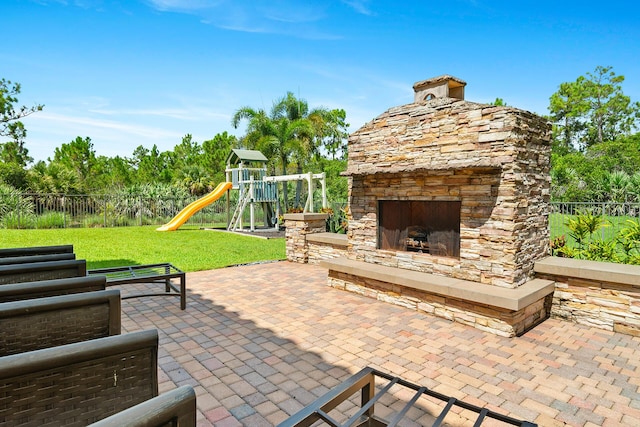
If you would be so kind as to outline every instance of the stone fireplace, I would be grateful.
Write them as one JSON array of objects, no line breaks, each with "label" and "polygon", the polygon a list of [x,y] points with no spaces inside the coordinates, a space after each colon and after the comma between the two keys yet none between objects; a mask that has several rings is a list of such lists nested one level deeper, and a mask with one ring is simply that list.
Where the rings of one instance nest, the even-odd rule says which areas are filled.
[{"label": "stone fireplace", "polygon": [[[464,101],[465,81],[446,75],[416,83],[414,102],[389,109],[352,134],[348,144],[348,166],[345,174],[349,179],[348,233],[346,259],[327,263],[330,285],[381,298],[400,299],[399,303],[452,318],[451,309],[461,318],[472,316],[475,327],[496,321],[504,325],[505,335],[518,334],[547,317],[552,285],[533,280],[535,261],[547,256],[549,249],[548,213],[549,197],[550,126],[542,117],[516,108]],[[501,297],[518,299],[518,304],[495,303]],[[377,271],[388,279],[373,277],[366,271]],[[404,284],[403,277],[411,277],[413,285]]]},{"label": "stone fireplace", "polygon": [[[549,155],[549,126],[545,120],[531,113],[513,108],[474,103],[457,98],[437,97],[424,101],[418,100],[443,92],[453,84],[465,86],[461,80],[447,75],[414,84],[417,102],[388,110],[350,136],[347,175],[350,179],[349,227],[350,257],[357,260],[454,277],[502,287],[515,288],[533,277],[533,262],[548,254]],[[382,243],[393,231],[399,234],[401,242],[391,249]],[[398,250],[405,242],[412,246],[425,243],[429,250],[415,251]]]}]

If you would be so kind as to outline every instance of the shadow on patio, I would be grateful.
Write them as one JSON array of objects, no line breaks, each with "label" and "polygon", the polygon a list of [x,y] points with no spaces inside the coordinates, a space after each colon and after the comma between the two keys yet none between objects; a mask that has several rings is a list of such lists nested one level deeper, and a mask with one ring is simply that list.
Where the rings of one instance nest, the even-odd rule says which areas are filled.
[{"label": "shadow on patio", "polygon": [[[511,416],[537,422],[540,426],[640,425],[640,339],[551,319],[521,337],[504,338],[431,316],[326,287],[326,270],[316,266],[279,262],[192,273],[187,274],[188,301],[186,311],[180,311],[177,298],[142,298],[122,301],[124,332],[158,327],[160,334],[160,393],[188,383],[196,388],[199,426],[268,426],[277,424],[365,366],[370,366],[432,389]],[[427,404],[412,413],[413,425],[424,425],[433,419]],[[376,405],[382,415],[396,408]],[[462,425],[460,419],[452,418],[449,425]]]}]

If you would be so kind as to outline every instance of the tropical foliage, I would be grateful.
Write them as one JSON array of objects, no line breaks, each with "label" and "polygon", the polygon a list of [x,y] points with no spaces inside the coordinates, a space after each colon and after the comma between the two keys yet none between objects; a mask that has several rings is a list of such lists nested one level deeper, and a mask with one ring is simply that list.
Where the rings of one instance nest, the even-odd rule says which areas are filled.
[{"label": "tropical foliage", "polygon": [[552,200],[566,202],[640,202],[640,134],[633,134],[640,118],[640,103],[634,102],[622,92],[624,76],[616,75],[611,67],[597,66],[594,72],[581,76],[575,81],[560,84],[559,90],[550,97],[549,117],[553,124],[552,159]]},{"label": "tropical foliage", "polygon": [[610,226],[609,222],[602,216],[586,210],[577,215],[568,217],[565,223],[570,239],[567,239],[564,235],[554,238],[551,243],[552,254],[557,256],[591,260],[612,262],[628,264],[640,264],[640,219],[627,219],[623,227],[618,231],[613,239],[602,239],[599,232],[601,228]]},{"label": "tropical foliage", "polygon": [[[25,192],[63,194],[98,194],[122,191],[140,191],[150,185],[168,185],[178,194],[183,191],[193,196],[201,196],[213,190],[218,183],[226,180],[225,168],[227,156],[232,148],[243,148],[261,150],[269,160],[269,174],[285,174],[327,171],[329,197],[341,201],[346,200],[346,178],[339,176],[345,165],[347,127],[345,111],[340,109],[310,108],[307,102],[289,93],[274,102],[270,112],[241,106],[234,115],[231,125],[237,128],[241,122],[246,122],[246,133],[240,140],[224,131],[201,143],[194,140],[191,134],[186,134],[172,150],[162,151],[155,145],[150,148],[138,145],[129,157],[109,157],[97,155],[90,137],[78,137],[55,148],[53,158],[33,164],[24,143],[26,131],[19,119],[42,109],[41,105],[30,107],[16,107],[20,86],[0,79],[0,137],[10,138],[5,142],[0,141],[0,183]],[[303,187],[290,184],[283,187],[285,209],[301,206]],[[290,187],[295,190],[290,201]]]},{"label": "tropical foliage", "polygon": [[[275,101],[269,112],[247,106],[239,108],[233,116],[232,124],[236,129],[242,121],[246,122],[246,135],[241,141],[241,145],[246,148],[259,150],[269,158],[271,171],[284,175],[294,172],[301,173],[307,169],[317,172],[325,165],[343,158],[346,150],[345,142],[347,134],[346,112],[340,109],[329,110],[325,108],[310,109],[306,101],[296,97],[289,91],[283,98]],[[301,182],[297,184],[294,206],[300,207]],[[284,203],[288,203],[288,186],[284,185]],[[326,152],[330,159],[323,156]]]}]

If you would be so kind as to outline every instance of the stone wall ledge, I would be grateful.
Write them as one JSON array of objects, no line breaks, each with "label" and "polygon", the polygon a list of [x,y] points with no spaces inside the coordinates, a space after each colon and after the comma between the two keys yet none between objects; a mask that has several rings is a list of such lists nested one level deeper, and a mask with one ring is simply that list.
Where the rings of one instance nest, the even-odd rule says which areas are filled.
[{"label": "stone wall ledge", "polygon": [[531,280],[516,288],[505,288],[469,281],[431,274],[347,259],[348,258],[337,258],[330,260],[322,260],[319,265],[333,271],[363,277],[419,290],[430,293],[500,308],[516,311],[520,310],[553,293],[555,288],[555,282],[550,280],[536,279]]},{"label": "stone wall ledge", "polygon": [[431,172],[436,171],[440,172],[449,171],[472,171],[480,173],[491,173],[500,174],[504,167],[504,162],[500,160],[492,161],[485,161],[472,158],[471,160],[463,159],[459,161],[452,161],[446,164],[427,164],[421,159],[417,160],[413,163],[402,166],[394,164],[385,165],[375,164],[366,164],[353,167],[341,173],[342,176],[362,176],[380,174],[393,174],[411,172]]},{"label": "stone wall ledge", "polygon": [[284,220],[301,221],[325,220],[330,216],[326,213],[290,213],[282,215]]},{"label": "stone wall ledge", "polygon": [[535,263],[534,268],[535,273],[556,276],[577,278],[585,280],[591,280],[595,282],[605,282],[628,285],[640,288],[640,266],[634,265],[629,265],[558,257],[547,257]]},{"label": "stone wall ledge", "polygon": [[334,245],[335,246],[347,248],[347,235],[335,233],[326,232],[324,233],[316,233],[307,235],[306,239],[309,242]]}]

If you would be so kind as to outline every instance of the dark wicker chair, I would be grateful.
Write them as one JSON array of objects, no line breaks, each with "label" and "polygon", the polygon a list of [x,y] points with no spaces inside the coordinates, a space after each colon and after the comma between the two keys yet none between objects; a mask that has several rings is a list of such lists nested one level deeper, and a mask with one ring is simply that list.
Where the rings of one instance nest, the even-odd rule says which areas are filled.
[{"label": "dark wicker chair", "polygon": [[0,357],[0,419],[4,425],[19,426],[84,426],[115,414],[158,395],[157,359],[158,353],[158,334],[156,329],[103,338],[7,356]]},{"label": "dark wicker chair", "polygon": [[170,391],[97,422],[90,427],[159,427],[163,426],[182,427],[192,427],[196,425],[196,394],[191,386],[186,385]]},{"label": "dark wicker chair", "polygon": [[106,278],[103,276],[84,276],[76,277],[10,284],[0,284],[0,303],[5,302],[53,296],[104,290],[106,289]]},{"label": "dark wicker chair", "polygon": [[57,261],[64,260],[75,260],[76,258],[75,254],[71,253],[62,253],[58,254],[34,255],[23,256],[9,257],[0,257],[0,265],[19,264],[39,262]]},{"label": "dark wicker chair", "polygon": [[60,254],[65,253],[73,253],[73,245],[58,245],[54,246],[38,246],[34,247],[14,248],[8,248],[0,249],[0,258],[9,257],[29,256],[38,255]]},{"label": "dark wicker chair", "polygon": [[34,299],[0,304],[0,356],[4,356],[120,334],[121,328],[121,315],[120,292],[116,290],[101,291]]},{"label": "dark wicker chair", "polygon": [[24,282],[64,278],[73,277],[86,276],[86,260],[63,260],[59,261],[40,262],[27,264],[22,264],[0,265],[0,284],[19,283]]}]

